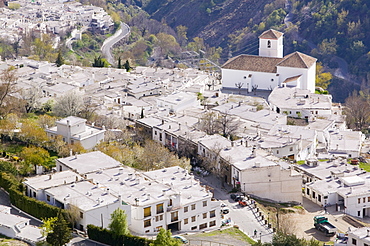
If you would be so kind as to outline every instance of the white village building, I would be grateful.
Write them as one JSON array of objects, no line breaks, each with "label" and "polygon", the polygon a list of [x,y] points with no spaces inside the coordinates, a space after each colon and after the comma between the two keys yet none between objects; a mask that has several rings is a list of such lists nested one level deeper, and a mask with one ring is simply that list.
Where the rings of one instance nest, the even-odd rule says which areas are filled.
[{"label": "white village building", "polygon": [[[118,162],[98,151],[65,158],[57,159],[57,170],[61,170],[60,174],[46,175],[29,178],[23,183],[27,186],[28,195],[58,207],[66,209],[70,208],[77,209],[79,216],[76,226],[81,230],[86,230],[86,225],[91,224],[107,228],[110,222],[110,216],[113,211],[118,208],[125,210],[130,230],[138,234],[156,234],[162,228],[185,232],[205,230],[220,227],[220,202],[212,200],[213,194],[206,189],[185,170],[179,167],[173,167],[147,172],[136,171],[132,168],[117,165]],[[69,175],[73,172],[80,175],[76,177]],[[34,196],[35,190],[39,190],[37,197]],[[40,183],[45,180],[45,184]]]},{"label": "white village building", "polygon": [[69,117],[56,121],[56,126],[50,128],[46,130],[48,137],[52,139],[57,137],[59,135],[63,137],[63,141],[67,143],[72,145],[76,143],[80,143],[86,149],[92,149],[97,144],[104,139],[104,135],[105,129],[101,129],[93,126],[86,125],[86,119],[81,118],[73,116],[69,116]]},{"label": "white village building", "polygon": [[315,87],[316,63],[316,59],[312,57],[299,52],[296,52],[283,56],[283,33],[271,29],[259,35],[259,56],[251,55],[240,55],[232,58],[225,63],[222,67],[222,84],[223,88],[243,89],[249,92],[256,89],[263,90],[272,90],[276,87],[285,85],[307,90],[314,93]]}]

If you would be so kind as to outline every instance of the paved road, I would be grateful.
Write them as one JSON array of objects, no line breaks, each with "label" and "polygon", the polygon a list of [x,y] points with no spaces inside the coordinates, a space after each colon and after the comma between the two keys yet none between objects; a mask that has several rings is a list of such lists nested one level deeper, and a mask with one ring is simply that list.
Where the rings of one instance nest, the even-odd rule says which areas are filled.
[{"label": "paved road", "polygon": [[[230,208],[230,213],[225,216],[231,218],[233,224],[238,225],[240,230],[250,237],[256,240],[261,239],[262,242],[271,242],[273,234],[271,229],[267,229],[267,227],[261,223],[261,221],[257,220],[252,210],[248,207],[241,207],[235,202],[229,198],[228,191],[232,188],[222,189],[220,180],[212,175],[205,177],[199,179],[202,183],[214,188],[214,197],[224,203]],[[254,230],[257,230],[257,237],[254,237]]]},{"label": "paved road", "polygon": [[112,35],[112,36],[105,40],[101,48],[103,55],[111,65],[117,64],[113,57],[111,51],[112,46],[122,39],[127,36],[130,32],[130,27],[126,24],[121,22],[121,26],[120,27],[116,32],[116,33]]},{"label": "paved road", "polygon": [[[12,207],[11,210],[11,214],[12,214],[23,217],[29,219],[30,219],[30,225],[39,226],[43,223],[40,220],[36,219],[35,219],[24,213],[20,210]],[[10,207],[11,205],[8,194],[4,191],[5,190],[0,189],[0,205],[8,206]]]}]

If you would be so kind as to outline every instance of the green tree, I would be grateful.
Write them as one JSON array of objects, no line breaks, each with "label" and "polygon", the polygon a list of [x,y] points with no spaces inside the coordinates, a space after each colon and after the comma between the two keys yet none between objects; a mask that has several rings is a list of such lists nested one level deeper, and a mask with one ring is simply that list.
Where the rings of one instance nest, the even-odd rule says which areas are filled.
[{"label": "green tree", "polygon": [[122,69],[121,58],[120,56],[118,59],[118,64],[117,68],[120,69]]},{"label": "green tree", "polygon": [[127,217],[125,211],[119,208],[118,207],[111,215],[111,222],[108,227],[115,236],[129,235],[130,233],[128,228]]},{"label": "green tree", "polygon": [[61,212],[59,210],[58,216],[56,221],[52,223],[51,227],[51,231],[47,234],[46,241],[53,246],[62,246],[69,242],[72,238],[71,230],[68,226],[68,225]]},{"label": "green tree", "polygon": [[44,237],[48,235],[48,234],[52,232],[52,227],[54,224],[58,219],[57,217],[49,217],[51,218],[43,219],[42,218],[43,223],[41,227],[39,228],[42,230],[42,234]]},{"label": "green tree", "polygon": [[60,48],[58,54],[55,64],[56,62],[57,67],[58,67],[62,66],[65,62],[63,57],[62,54],[61,50]]},{"label": "green tree", "polygon": [[326,90],[330,84],[332,79],[332,74],[329,72],[324,73],[323,71],[323,67],[321,63],[317,63],[316,66],[316,80],[315,82],[317,87],[321,87],[322,89]]},{"label": "green tree", "polygon": [[150,246],[180,246],[181,244],[182,243],[178,240],[172,237],[172,235],[171,230],[166,230],[163,228],[161,228],[157,236],[155,241],[152,243],[150,243]]},{"label": "green tree", "polygon": [[124,67],[124,70],[125,68],[127,72],[130,72],[131,68],[130,64],[128,60],[127,59],[123,67]]},{"label": "green tree", "polygon": [[100,56],[94,58],[94,63],[91,65],[94,67],[108,67],[109,65],[108,61],[104,58],[103,58]]},{"label": "green tree", "polygon": [[[47,150],[44,149],[40,147],[36,147],[32,146],[30,147],[25,147],[20,154],[23,159],[26,166],[27,167],[36,166],[36,165],[45,167],[45,168],[49,169],[53,164],[52,160]],[[28,169],[30,168],[26,168],[26,170]]]}]

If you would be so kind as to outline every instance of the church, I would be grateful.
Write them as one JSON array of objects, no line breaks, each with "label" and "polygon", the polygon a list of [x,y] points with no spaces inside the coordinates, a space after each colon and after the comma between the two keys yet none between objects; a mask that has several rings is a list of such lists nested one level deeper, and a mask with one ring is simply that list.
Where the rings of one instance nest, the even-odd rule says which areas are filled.
[{"label": "church", "polygon": [[296,52],[283,56],[283,33],[272,29],[262,33],[259,37],[259,55],[247,55],[243,54],[230,59],[221,67],[222,73],[222,87],[226,89],[240,89],[250,92],[254,89],[263,90],[272,90],[276,87],[295,87],[308,90],[311,92],[315,91],[316,59],[300,52]]}]

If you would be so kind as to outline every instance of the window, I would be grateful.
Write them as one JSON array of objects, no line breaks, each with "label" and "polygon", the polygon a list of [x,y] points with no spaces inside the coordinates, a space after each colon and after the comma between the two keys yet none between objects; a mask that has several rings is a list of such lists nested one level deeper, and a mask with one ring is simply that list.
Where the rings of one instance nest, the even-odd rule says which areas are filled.
[{"label": "window", "polygon": [[312,195],[313,196],[311,197],[316,198],[316,194],[313,190]]},{"label": "window", "polygon": [[159,232],[162,227],[163,226],[159,226],[155,228],[155,232]]},{"label": "window", "polygon": [[307,188],[307,195],[310,195],[310,189]]},{"label": "window", "polygon": [[80,218],[83,219],[83,213],[84,212],[80,211]]},{"label": "window", "polygon": [[157,135],[157,131],[155,131],[155,135]]},{"label": "window", "polygon": [[151,226],[151,219],[146,219],[148,220],[144,220],[144,227],[147,227]]},{"label": "window", "polygon": [[279,154],[279,150],[277,150],[276,153]]},{"label": "window", "polygon": [[174,211],[176,212],[172,212],[171,215],[171,222],[177,221],[178,219],[178,211]]},{"label": "window", "polygon": [[353,238],[352,241],[352,243],[353,245],[357,245],[357,240]]},{"label": "window", "polygon": [[148,207],[144,208],[144,218],[147,217],[151,216],[151,207]]},{"label": "window", "polygon": [[62,171],[62,166],[60,166],[59,169],[59,171]]},{"label": "window", "polygon": [[213,211],[210,211],[210,218],[212,218],[216,216],[215,214],[215,210],[211,210]]},{"label": "window", "polygon": [[196,230],[197,228],[197,226],[193,226],[192,228],[191,226],[191,230]]},{"label": "window", "polygon": [[199,229],[201,230],[207,228],[207,223],[206,223],[199,225]]},{"label": "window", "polygon": [[207,201],[203,201],[203,207],[206,207],[207,205]]},{"label": "window", "polygon": [[184,223],[185,225],[188,224],[188,218],[186,218],[185,220],[184,218]]},{"label": "window", "polygon": [[74,145],[74,140],[71,140],[71,145]]},{"label": "window", "polygon": [[362,216],[361,215],[361,211],[358,211],[358,217]]},{"label": "window", "polygon": [[188,212],[188,206],[187,206],[185,207],[184,208],[184,213]]},{"label": "window", "polygon": [[49,195],[45,196],[47,197],[47,201],[51,202],[50,201],[50,196]]},{"label": "window", "polygon": [[203,219],[206,219],[207,217],[207,213],[203,213]]},{"label": "window", "polygon": [[36,192],[33,192],[33,197],[36,197]]},{"label": "window", "polygon": [[209,222],[209,227],[212,227],[216,225],[216,221],[213,221]]},{"label": "window", "polygon": [[168,206],[172,206],[173,204],[172,198],[171,200],[170,198],[168,205]]},{"label": "window", "polygon": [[366,198],[364,196],[363,201],[364,204],[366,202]]},{"label": "window", "polygon": [[361,202],[361,198],[358,198],[358,204],[362,203]]},{"label": "window", "polygon": [[370,202],[370,197],[368,197],[368,202]]},{"label": "window", "polygon": [[290,147],[290,151],[293,151],[293,147]]},{"label": "window", "polygon": [[318,195],[318,201],[321,202],[321,195]]},{"label": "window", "polygon": [[78,226],[80,227],[80,231],[83,231],[84,229],[83,225]]},{"label": "window", "polygon": [[163,207],[163,203],[159,204],[157,204],[156,207],[156,214],[159,214],[164,212]]},{"label": "window", "polygon": [[196,206],[196,204],[192,204],[191,207],[192,210],[195,210]]},{"label": "window", "polygon": [[156,216],[156,222],[164,220],[163,219],[163,215],[158,215],[160,216]]},{"label": "window", "polygon": [[192,222],[195,222],[196,220],[196,216],[192,216],[191,219]]},{"label": "window", "polygon": [[275,79],[271,79],[272,83],[274,80]]}]

